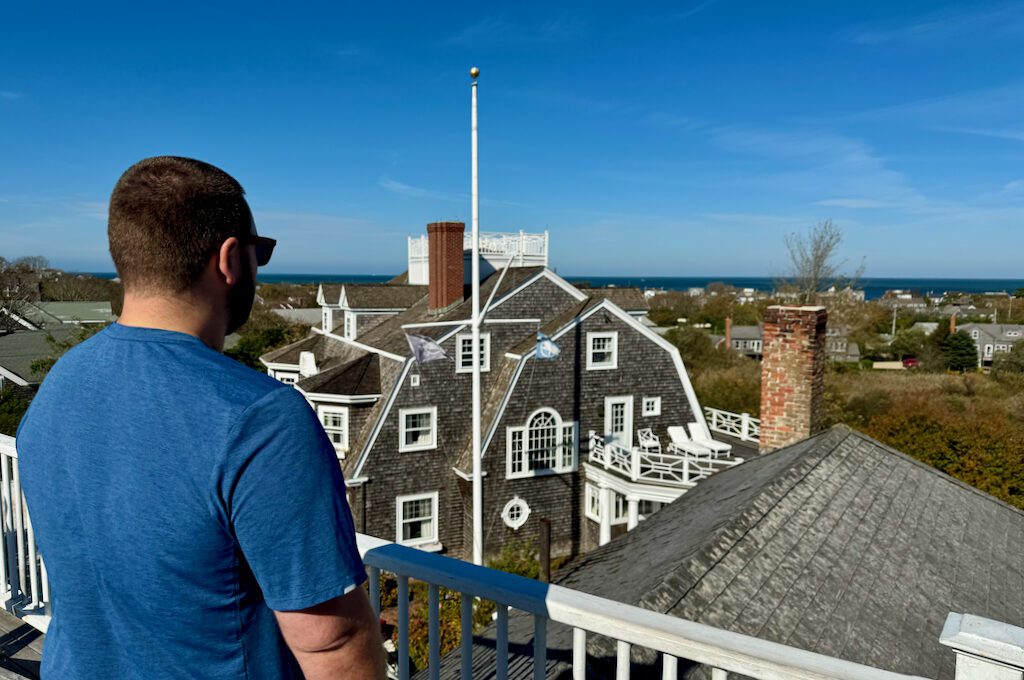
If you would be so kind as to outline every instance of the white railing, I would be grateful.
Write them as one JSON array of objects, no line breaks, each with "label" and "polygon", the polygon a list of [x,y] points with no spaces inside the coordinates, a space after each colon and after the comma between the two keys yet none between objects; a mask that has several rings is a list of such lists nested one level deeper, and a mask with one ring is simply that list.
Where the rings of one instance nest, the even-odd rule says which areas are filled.
[{"label": "white railing", "polygon": [[50,592],[47,574],[38,550],[21,487],[15,439],[0,434],[0,596],[4,609],[16,614],[44,632],[49,622],[50,608]]},{"label": "white railing", "polygon": [[758,442],[760,435],[760,419],[752,417],[749,413],[736,413],[708,407],[703,407],[709,430],[736,437],[743,441]]},{"label": "white railing", "polygon": [[410,579],[428,583],[428,677],[440,678],[439,592],[441,588],[462,593],[461,679],[472,679],[472,610],[474,597],[497,604],[495,678],[508,678],[509,660],[508,617],[510,607],[533,615],[533,678],[540,680],[546,677],[548,623],[563,624],[572,628],[572,676],[575,680],[587,677],[587,635],[603,636],[616,642],[616,679],[629,678],[632,647],[651,649],[662,656],[663,678],[677,678],[679,658],[710,667],[713,680],[726,680],[728,672],[765,680],[908,680],[913,677],[873,668],[693,622],[580,592],[398,545],[359,534],[359,548],[369,569],[370,597],[379,614],[379,584],[382,571],[396,575],[398,590],[398,677],[403,680],[411,675],[409,656]]},{"label": "white railing", "polygon": [[[548,232],[538,233],[520,232],[481,232],[480,237],[480,256],[491,266],[487,271],[503,268],[511,260],[512,267],[540,266],[548,266],[549,238]],[[408,238],[409,283],[425,286],[429,281],[429,239],[426,235]],[[464,249],[468,251],[472,248],[471,234],[467,232],[464,237]]]},{"label": "white railing", "polygon": [[689,487],[699,480],[711,474],[714,470],[704,465],[695,457],[683,454],[669,452],[665,453],[639,448],[628,448],[613,442],[606,442],[603,437],[591,430],[590,435],[589,460],[607,470],[614,470],[626,476],[634,482],[651,482],[668,485]]}]

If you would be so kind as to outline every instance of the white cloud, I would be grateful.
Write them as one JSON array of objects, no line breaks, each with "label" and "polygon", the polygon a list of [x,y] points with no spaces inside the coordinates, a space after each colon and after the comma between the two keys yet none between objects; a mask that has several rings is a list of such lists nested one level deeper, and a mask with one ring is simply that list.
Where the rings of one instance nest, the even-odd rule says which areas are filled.
[{"label": "white cloud", "polygon": [[1012,38],[1024,33],[1024,2],[1014,1],[981,6],[944,8],[927,14],[907,23],[884,26],[860,26],[843,31],[841,36],[856,44],[869,45],[897,44],[902,45],[940,45],[972,39]]},{"label": "white cloud", "polygon": [[568,42],[582,37],[586,32],[586,24],[581,18],[565,13],[559,17],[546,20],[539,23],[522,24],[511,21],[501,14],[484,18],[478,22],[467,27],[451,37],[446,42],[452,45],[489,47],[505,45],[552,44]]},{"label": "white cloud", "polygon": [[464,202],[468,201],[468,197],[460,195],[450,194],[436,191],[399,182],[388,177],[382,177],[379,181],[379,186],[392,193],[413,198],[437,200],[452,202]]},{"label": "white cloud", "polygon": [[20,93],[12,91],[0,90],[0,99],[7,100],[14,100],[22,98],[23,95]]}]

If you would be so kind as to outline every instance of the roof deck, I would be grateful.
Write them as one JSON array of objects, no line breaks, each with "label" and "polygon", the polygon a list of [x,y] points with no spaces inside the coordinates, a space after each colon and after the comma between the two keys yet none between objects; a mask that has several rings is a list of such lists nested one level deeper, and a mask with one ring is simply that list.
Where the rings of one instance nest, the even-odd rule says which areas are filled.
[{"label": "roof deck", "polygon": [[[480,270],[482,278],[509,265],[513,267],[544,267],[548,266],[549,238],[548,232],[538,233],[520,232],[480,232]],[[427,235],[408,238],[408,283],[414,285],[427,285],[429,281],[429,241]],[[472,248],[472,234],[467,232],[464,237],[464,251],[466,251],[466,264],[465,271],[468,278],[470,270],[469,261]]]}]

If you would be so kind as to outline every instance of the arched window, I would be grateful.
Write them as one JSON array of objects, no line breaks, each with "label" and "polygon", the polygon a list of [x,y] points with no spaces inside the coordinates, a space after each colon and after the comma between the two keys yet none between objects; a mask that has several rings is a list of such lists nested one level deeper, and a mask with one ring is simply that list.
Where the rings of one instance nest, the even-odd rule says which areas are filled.
[{"label": "arched window", "polygon": [[524,427],[509,427],[507,433],[508,451],[507,476],[511,478],[532,476],[543,474],[569,472],[576,469],[575,423],[563,423],[557,412],[551,409],[540,409],[529,416]]}]

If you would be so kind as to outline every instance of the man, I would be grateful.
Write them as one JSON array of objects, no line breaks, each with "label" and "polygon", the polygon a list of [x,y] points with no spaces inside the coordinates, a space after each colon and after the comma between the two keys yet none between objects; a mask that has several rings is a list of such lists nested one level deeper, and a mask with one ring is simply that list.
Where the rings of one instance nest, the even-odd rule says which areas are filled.
[{"label": "man", "polygon": [[132,165],[119,180],[111,196],[108,229],[111,255],[125,288],[123,312],[118,322],[68,352],[49,373],[20,427],[17,439],[23,487],[52,587],[53,615],[44,646],[41,676],[64,680],[89,678],[384,678],[380,631],[362,586],[365,576],[334,450],[309,406],[295,390],[221,355],[224,337],[245,323],[253,304],[257,267],[268,262],[275,241],[258,236],[242,187],[229,175],[203,161],[157,156]]}]

